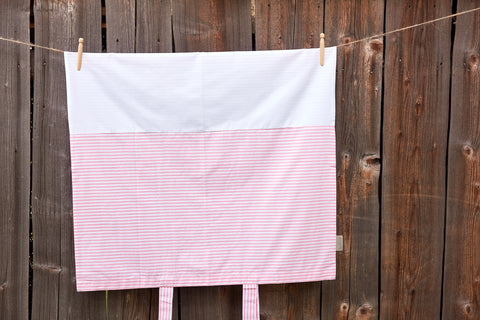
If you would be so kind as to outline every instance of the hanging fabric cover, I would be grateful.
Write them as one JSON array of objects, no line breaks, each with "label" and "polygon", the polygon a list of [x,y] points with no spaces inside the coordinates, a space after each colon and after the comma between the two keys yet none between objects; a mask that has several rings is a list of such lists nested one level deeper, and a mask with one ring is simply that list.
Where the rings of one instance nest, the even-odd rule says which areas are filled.
[{"label": "hanging fabric cover", "polygon": [[84,53],[81,72],[76,70],[76,53],[65,53],[72,170],[76,278],[78,291],[106,290],[160,287],[160,319],[171,319],[173,287],[191,286],[244,285],[243,311],[244,319],[259,319],[258,285],[326,280],[335,278],[336,198],[335,146],[335,82],[336,48],[326,48],[325,66],[319,66],[319,49],[242,52],[143,54],[106,54]]}]

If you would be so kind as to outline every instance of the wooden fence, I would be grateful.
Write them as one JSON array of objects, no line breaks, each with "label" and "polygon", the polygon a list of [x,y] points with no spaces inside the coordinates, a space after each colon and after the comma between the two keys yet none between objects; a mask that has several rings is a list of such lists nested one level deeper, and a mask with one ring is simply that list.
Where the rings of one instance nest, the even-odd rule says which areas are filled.
[{"label": "wooden fence", "polygon": [[[337,106],[338,234],[344,235],[344,251],[337,254],[337,281],[260,286],[261,320],[287,319],[480,319],[480,13],[476,12],[338,49]],[[76,293],[73,248],[71,179],[63,54],[0,41],[0,319],[157,319],[158,293],[155,289]],[[327,47],[480,6],[480,0],[363,1],[355,0],[256,0],[253,16],[250,0],[1,0],[0,5],[0,36],[75,52],[79,37],[84,37],[86,52],[163,52],[288,49],[319,46],[319,33],[323,29],[327,35]],[[241,319],[241,287],[176,288],[174,300],[174,319]]]}]

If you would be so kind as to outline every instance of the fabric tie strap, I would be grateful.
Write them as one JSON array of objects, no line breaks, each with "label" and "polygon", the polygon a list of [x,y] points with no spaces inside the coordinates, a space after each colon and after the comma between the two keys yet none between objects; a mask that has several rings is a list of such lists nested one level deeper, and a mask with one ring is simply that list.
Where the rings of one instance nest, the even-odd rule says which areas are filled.
[{"label": "fabric tie strap", "polygon": [[159,290],[159,320],[171,320],[172,318],[173,296],[173,287],[160,287]]},{"label": "fabric tie strap", "polygon": [[243,287],[243,320],[260,320],[259,303],[259,296],[258,285],[254,284],[244,284]]}]

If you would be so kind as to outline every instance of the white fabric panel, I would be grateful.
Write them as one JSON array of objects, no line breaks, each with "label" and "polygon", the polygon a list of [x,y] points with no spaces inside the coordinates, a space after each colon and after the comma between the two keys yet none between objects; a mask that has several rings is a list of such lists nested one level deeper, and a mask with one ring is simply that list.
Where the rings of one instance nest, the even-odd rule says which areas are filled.
[{"label": "white fabric panel", "polygon": [[319,49],[199,53],[158,53],[152,54],[84,53],[81,72],[76,70],[77,52],[65,52],[70,132],[74,134],[90,133],[143,132],[188,132],[311,126],[334,125],[336,47],[326,48],[324,66],[319,66]]}]

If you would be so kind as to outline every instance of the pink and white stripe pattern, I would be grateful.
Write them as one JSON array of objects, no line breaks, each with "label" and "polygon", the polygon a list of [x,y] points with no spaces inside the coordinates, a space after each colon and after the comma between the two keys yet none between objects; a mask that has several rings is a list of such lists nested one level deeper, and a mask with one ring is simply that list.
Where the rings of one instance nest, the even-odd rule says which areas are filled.
[{"label": "pink and white stripe pattern", "polygon": [[242,320],[260,320],[259,302],[259,298],[258,285],[254,284],[244,284],[243,287],[243,293],[242,316]]},{"label": "pink and white stripe pattern", "polygon": [[159,290],[159,320],[171,320],[172,318],[173,302],[173,287],[160,287]]},{"label": "pink and white stripe pattern", "polygon": [[74,135],[71,140],[74,199],[77,279],[79,290],[150,287],[161,285],[179,286],[220,285],[248,282],[269,283],[312,281],[333,276],[335,252],[335,155],[334,130],[330,127],[306,127],[260,130],[242,130],[230,132]]},{"label": "pink and white stripe pattern", "polygon": [[334,106],[335,52],[333,48],[327,50],[325,67],[318,66],[318,50],[311,49],[287,51],[133,55],[125,54],[84,54],[82,72],[75,71],[76,54],[65,53],[72,167],[74,226],[77,289],[81,291],[160,287],[160,319],[169,319],[173,287],[244,284],[244,319],[258,319],[258,284],[300,282],[333,279],[335,275],[336,193]]}]

